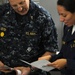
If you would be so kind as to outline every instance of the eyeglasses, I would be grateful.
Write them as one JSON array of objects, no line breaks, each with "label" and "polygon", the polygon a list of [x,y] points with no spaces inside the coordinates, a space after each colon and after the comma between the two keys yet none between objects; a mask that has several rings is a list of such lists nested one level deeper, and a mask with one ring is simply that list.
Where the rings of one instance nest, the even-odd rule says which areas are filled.
[{"label": "eyeglasses", "polygon": [[25,4],[25,0],[21,1],[20,3],[12,5],[13,8],[16,9],[19,7],[21,7]]}]

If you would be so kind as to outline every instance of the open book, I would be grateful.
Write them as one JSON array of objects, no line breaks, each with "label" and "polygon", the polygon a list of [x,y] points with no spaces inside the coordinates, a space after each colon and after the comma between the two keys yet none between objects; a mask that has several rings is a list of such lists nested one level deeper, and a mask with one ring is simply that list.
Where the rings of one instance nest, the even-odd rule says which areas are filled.
[{"label": "open book", "polygon": [[20,60],[23,62],[27,64],[37,68],[48,72],[49,71],[55,68],[51,66],[47,66],[47,64],[51,63],[50,62],[46,60],[41,60],[35,61],[31,63],[27,62],[28,61]]}]

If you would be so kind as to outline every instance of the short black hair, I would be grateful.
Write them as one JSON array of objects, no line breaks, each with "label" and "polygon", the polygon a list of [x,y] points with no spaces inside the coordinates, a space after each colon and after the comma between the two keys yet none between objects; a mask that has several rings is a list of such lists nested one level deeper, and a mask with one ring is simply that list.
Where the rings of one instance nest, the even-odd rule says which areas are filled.
[{"label": "short black hair", "polygon": [[57,3],[57,5],[61,5],[62,6],[68,11],[72,13],[74,13],[75,11],[75,0],[58,0]]}]

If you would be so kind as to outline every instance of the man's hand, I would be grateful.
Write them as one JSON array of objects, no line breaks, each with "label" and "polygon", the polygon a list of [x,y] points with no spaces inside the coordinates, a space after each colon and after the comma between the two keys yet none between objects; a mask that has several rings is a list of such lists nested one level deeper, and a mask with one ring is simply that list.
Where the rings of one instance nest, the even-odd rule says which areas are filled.
[{"label": "man's hand", "polygon": [[28,75],[29,74],[31,69],[29,68],[31,67],[15,67],[14,70],[16,70],[16,73],[18,69],[19,70],[21,71],[21,75]]},{"label": "man's hand", "polygon": [[0,61],[0,71],[1,71],[5,73],[11,72],[11,68],[7,68],[9,67],[5,65]]},{"label": "man's hand", "polygon": [[0,60],[0,67],[3,67],[4,65]]},{"label": "man's hand", "polygon": [[65,59],[59,59],[49,64],[48,65],[48,66],[52,66],[58,69],[61,69],[65,67],[67,63],[67,60]]},{"label": "man's hand", "polygon": [[38,60],[50,60],[51,56],[52,55],[46,55],[48,56],[43,56],[38,58]]}]

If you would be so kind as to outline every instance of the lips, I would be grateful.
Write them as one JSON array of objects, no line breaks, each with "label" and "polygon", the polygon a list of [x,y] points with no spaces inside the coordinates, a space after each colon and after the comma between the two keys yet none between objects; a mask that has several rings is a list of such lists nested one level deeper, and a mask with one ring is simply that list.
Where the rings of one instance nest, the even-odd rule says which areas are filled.
[{"label": "lips", "polygon": [[23,6],[22,9],[22,11],[25,11],[26,10]]},{"label": "lips", "polygon": [[68,22],[64,22],[65,25],[68,25]]},{"label": "lips", "polygon": [[67,25],[68,25],[68,22],[63,22]]}]

